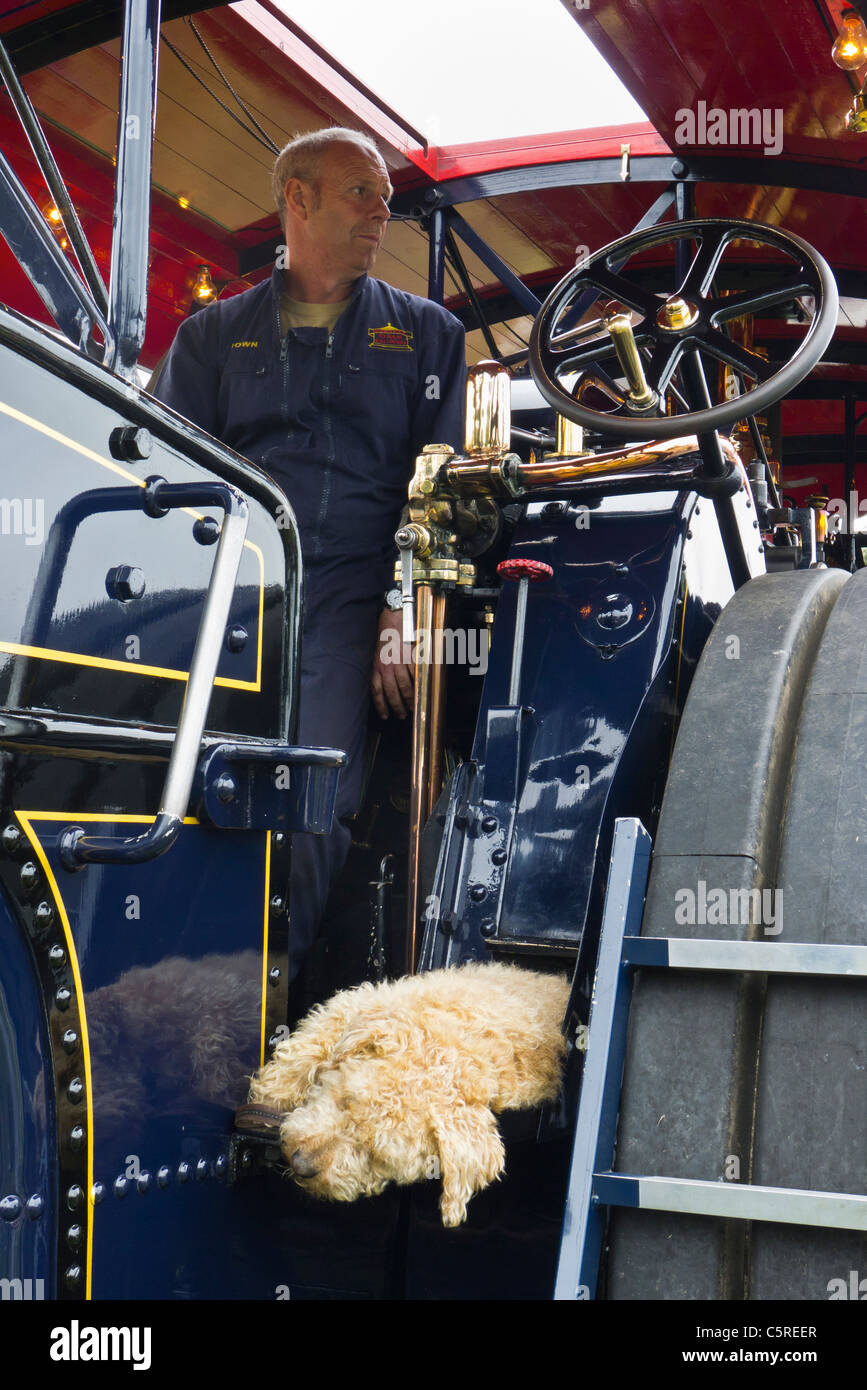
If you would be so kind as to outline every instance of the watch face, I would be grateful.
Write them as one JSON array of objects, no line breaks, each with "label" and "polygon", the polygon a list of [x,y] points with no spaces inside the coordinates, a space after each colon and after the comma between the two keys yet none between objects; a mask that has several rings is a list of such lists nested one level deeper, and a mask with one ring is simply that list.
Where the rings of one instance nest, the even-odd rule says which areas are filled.
[{"label": "watch face", "polygon": [[401,608],[402,598],[401,590],[398,588],[393,588],[386,593],[385,600],[387,606],[391,609],[395,611]]}]

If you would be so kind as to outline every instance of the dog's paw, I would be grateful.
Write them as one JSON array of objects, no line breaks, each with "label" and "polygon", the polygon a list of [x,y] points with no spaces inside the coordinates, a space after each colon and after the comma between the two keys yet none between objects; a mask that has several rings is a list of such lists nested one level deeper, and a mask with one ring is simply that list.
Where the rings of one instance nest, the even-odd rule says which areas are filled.
[{"label": "dog's paw", "polygon": [[494,1116],[488,1108],[480,1105],[467,1106],[455,1105],[433,1117],[433,1130],[439,1153],[443,1183],[440,1207],[443,1226],[456,1227],[465,1221],[469,1199],[501,1176],[505,1167],[505,1150]]}]

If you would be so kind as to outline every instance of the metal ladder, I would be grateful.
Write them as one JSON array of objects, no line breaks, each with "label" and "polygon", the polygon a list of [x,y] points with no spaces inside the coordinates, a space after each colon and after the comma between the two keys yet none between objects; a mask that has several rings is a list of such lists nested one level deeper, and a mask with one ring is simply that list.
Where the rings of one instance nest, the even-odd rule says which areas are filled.
[{"label": "metal ladder", "polygon": [[595,1299],[607,1207],[624,1206],[748,1220],[758,1220],[867,1231],[867,1196],[612,1172],[634,970],[638,967],[859,977],[867,977],[867,946],[642,937],[640,933],[652,841],[639,819],[623,818],[616,821],[589,1024],[584,1070],[578,1107],[554,1300]]}]

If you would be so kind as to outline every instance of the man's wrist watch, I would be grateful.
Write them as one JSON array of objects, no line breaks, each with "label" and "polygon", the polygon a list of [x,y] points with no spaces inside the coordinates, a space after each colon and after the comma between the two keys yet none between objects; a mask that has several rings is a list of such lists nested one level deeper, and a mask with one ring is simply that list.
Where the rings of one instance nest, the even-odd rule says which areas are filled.
[{"label": "man's wrist watch", "polygon": [[402,593],[400,588],[394,587],[385,594],[385,606],[393,611],[400,611],[402,606]]}]

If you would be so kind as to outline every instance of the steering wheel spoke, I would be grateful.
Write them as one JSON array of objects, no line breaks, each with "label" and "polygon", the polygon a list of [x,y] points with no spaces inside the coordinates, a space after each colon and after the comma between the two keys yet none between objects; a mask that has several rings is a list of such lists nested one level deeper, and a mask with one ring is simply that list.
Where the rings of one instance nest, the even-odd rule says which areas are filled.
[{"label": "steering wheel spoke", "polygon": [[776,373],[774,367],[755,352],[731,340],[721,329],[708,329],[702,336],[701,347],[713,357],[731,366],[760,383],[767,381]]},{"label": "steering wheel spoke", "polygon": [[608,266],[604,262],[597,265],[589,266],[584,269],[584,282],[587,287],[597,289],[609,298],[638,311],[645,319],[653,320],[660,305],[659,298]]},{"label": "steering wheel spoke", "polygon": [[706,305],[713,323],[718,324],[745,314],[755,314],[764,309],[779,305],[800,295],[812,293],[812,287],[803,267],[797,267],[770,285],[741,291],[730,295],[713,297],[706,300]]},{"label": "steering wheel spoke", "polygon": [[721,226],[711,224],[706,231],[699,233],[699,247],[678,293],[686,299],[701,299],[706,295],[727,246],[732,239],[729,224]]}]

